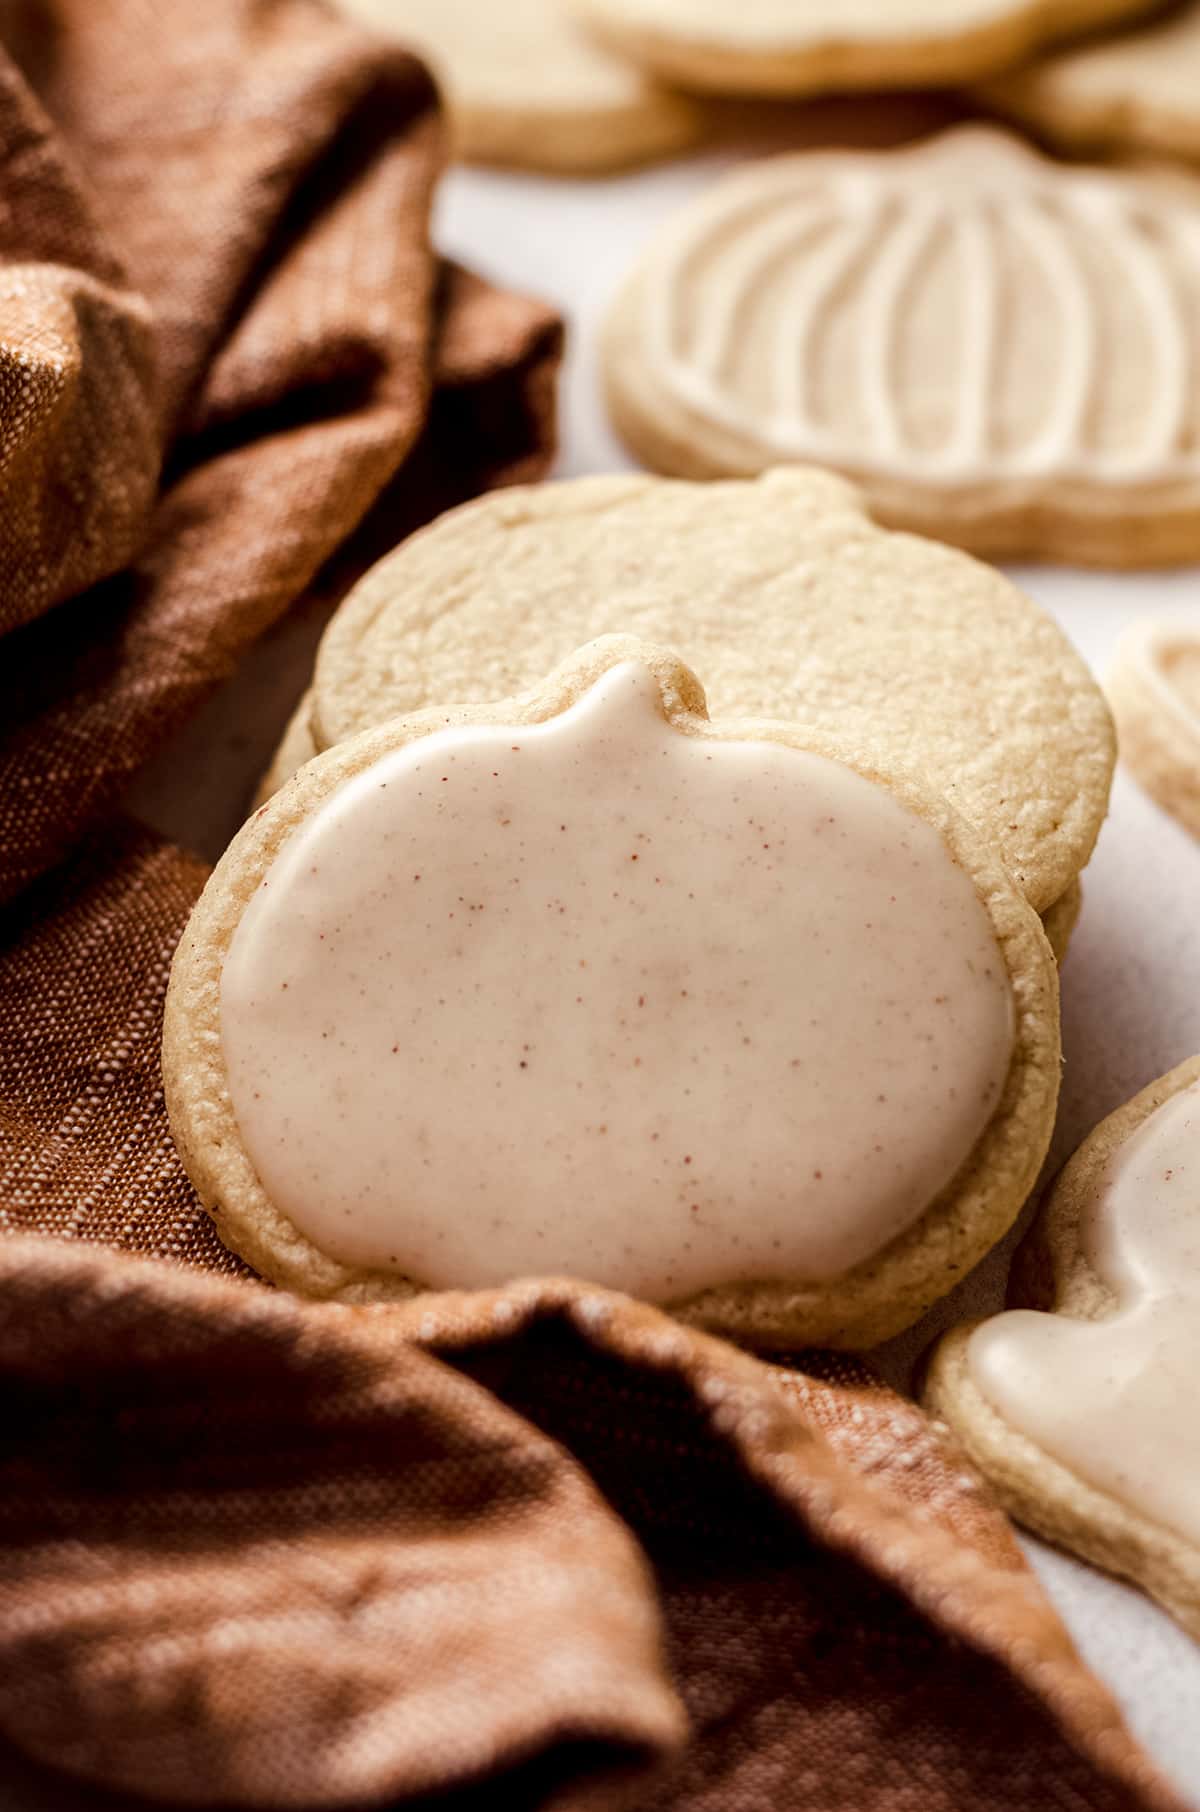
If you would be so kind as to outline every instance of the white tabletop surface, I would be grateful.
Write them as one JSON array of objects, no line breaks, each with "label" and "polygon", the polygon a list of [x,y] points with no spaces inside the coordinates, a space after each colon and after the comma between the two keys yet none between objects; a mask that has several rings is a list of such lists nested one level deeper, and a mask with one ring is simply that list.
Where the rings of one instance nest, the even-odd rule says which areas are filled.
[{"label": "white tabletop surface", "polygon": [[[1099,1119],[1157,1075],[1200,1050],[1200,848],[1119,771],[1110,816],[1085,879],[1085,908],[1063,972],[1065,1067],[1060,1119],[1052,1161],[1061,1161]],[[442,186],[436,230],[441,248],[503,283],[553,300],[568,319],[569,348],[562,395],[561,476],[618,470],[631,465],[605,420],[598,384],[595,331],[609,300],[637,252],[664,219],[734,155],[725,149],[641,174],[590,183],[454,170]],[[1031,1540],[1027,1551],[1087,1659],[1115,1690],[1137,1734],[1200,1809],[1200,1649],[1141,1595]],[[214,856],[237,824],[251,775],[262,768],[286,709],[301,687],[322,617],[308,610],[268,639],[141,784],[135,802],[143,813],[180,840]],[[1120,628],[1143,612],[1179,614],[1200,623],[1200,571],[1116,577],[1047,567],[1022,569],[1015,577],[1060,623],[1101,676]],[[879,1355],[889,1376],[903,1385],[912,1360],[941,1325],[1001,1304],[1011,1239],[924,1322]],[[13,1808],[46,1804],[19,1789]]]}]

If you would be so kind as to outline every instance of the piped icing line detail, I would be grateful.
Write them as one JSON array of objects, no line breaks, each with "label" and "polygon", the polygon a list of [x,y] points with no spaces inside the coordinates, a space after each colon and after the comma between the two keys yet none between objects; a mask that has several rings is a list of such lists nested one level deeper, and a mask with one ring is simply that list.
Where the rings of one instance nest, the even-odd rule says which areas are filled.
[{"label": "piped icing line detail", "polygon": [[1124,262],[1144,310],[1146,325],[1144,339],[1156,357],[1156,383],[1152,390],[1153,406],[1141,447],[1130,452],[1131,470],[1170,463],[1186,431],[1186,408],[1191,365],[1180,297],[1167,270],[1157,260],[1137,257],[1131,218],[1127,215],[1115,222],[1109,246],[1122,245],[1126,253]]},{"label": "piped icing line detail", "polygon": [[910,287],[920,258],[944,225],[942,210],[929,198],[914,199],[908,210],[895,216],[875,263],[873,279],[865,288],[862,300],[863,321],[859,337],[861,389],[873,441],[888,459],[904,458],[905,448],[900,422],[900,405],[892,378],[894,370],[894,343],[901,306]]},{"label": "piped icing line detail", "polygon": [[[821,460],[873,473],[895,469],[952,484],[1056,476],[1114,486],[1200,477],[1200,435],[1188,426],[1188,403],[1200,357],[1200,327],[1168,262],[1167,246],[1196,266],[1200,234],[1192,232],[1178,196],[1118,175],[1108,180],[1050,164],[994,134],[988,162],[970,142],[971,171],[955,173],[955,145],[981,136],[968,131],[927,149],[878,157],[801,154],[770,160],[732,178],[682,216],[644,265],[637,292],[643,332],[657,380],[685,406],[784,460]],[[922,445],[905,433],[894,352],[925,254],[948,237],[961,247],[955,318],[962,336],[963,394],[952,428],[939,446]],[[1046,405],[1039,426],[1015,446],[998,445],[987,386],[995,376],[1000,277],[1005,243],[1020,243],[1043,269],[1057,315]],[[1079,238],[1103,242],[1117,258],[1136,306],[1134,340],[1153,370],[1148,416],[1132,444],[1104,448],[1088,442],[1109,358],[1099,336],[1094,277],[1080,254]],[[816,418],[805,376],[815,361],[817,346],[851,290],[859,313],[855,397],[871,433],[860,438]],[[772,403],[739,396],[729,357],[746,306],[772,281],[784,283],[784,302],[774,331]],[[790,247],[798,273],[780,277]]]},{"label": "piped icing line detail", "polygon": [[1011,229],[1022,238],[1044,270],[1060,321],[1060,358],[1056,363],[1057,377],[1043,435],[1028,444],[1021,465],[1030,474],[1058,470],[1070,462],[1081,439],[1092,398],[1097,361],[1097,338],[1085,280],[1071,248],[1062,238],[1053,215],[1048,216],[1042,197],[1019,201],[1007,211]]},{"label": "piped icing line detail", "polygon": [[1091,1320],[1064,1313],[1013,1310],[977,1325],[967,1343],[967,1368],[976,1387],[1009,1426],[1090,1485],[1187,1540],[1200,1545],[1200,1416],[1188,1413],[1200,1371],[1200,1081],[1195,1081],[1160,1105],[1114,1153],[1087,1193],[1075,1235],[1078,1249],[1107,1298],[1104,1314]]},{"label": "piped icing line detail", "polygon": [[[866,249],[878,217],[875,210],[867,210],[844,224],[808,256],[797,270],[789,308],[781,314],[774,353],[777,374],[776,391],[783,433],[790,419],[803,419],[807,410],[809,377],[811,366],[809,325],[820,313]],[[708,358],[703,365],[719,382],[720,364]]]},{"label": "piped icing line detail", "polygon": [[961,263],[966,274],[967,292],[964,305],[977,330],[966,347],[961,382],[961,402],[955,427],[948,449],[948,457],[969,463],[987,456],[991,443],[989,397],[994,378],[998,327],[996,257],[994,239],[980,210],[964,210],[954,223]]},{"label": "piped icing line detail", "polygon": [[883,786],[779,736],[743,741],[708,723],[693,676],[670,682],[640,661],[618,661],[557,715],[518,726],[488,721],[436,731],[392,749],[342,783],[290,834],[243,911],[223,963],[219,1022],[230,1100],[250,1160],[271,1201],[318,1250],[339,1263],[450,1286],[483,1285],[530,1271],[561,1270],[668,1302],[732,1281],[838,1277],[903,1233],[959,1174],[996,1113],[1012,1063],[1015,1001],[990,917],[938,830]]}]

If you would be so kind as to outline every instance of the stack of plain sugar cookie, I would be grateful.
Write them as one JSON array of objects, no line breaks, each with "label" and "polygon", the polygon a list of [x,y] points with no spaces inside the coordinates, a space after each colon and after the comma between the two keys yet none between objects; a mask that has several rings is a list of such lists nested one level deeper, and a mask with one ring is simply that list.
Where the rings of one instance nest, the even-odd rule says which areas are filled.
[{"label": "stack of plain sugar cookie", "polygon": [[1108,1117],[1047,1187],[1061,1067],[1059,979],[1120,750],[1145,790],[1200,837],[1200,622],[1139,622],[1123,639],[1105,695],[1056,623],[988,560],[1036,559],[1117,570],[1200,560],[1200,6],[1102,0],[342,0],[344,9],[426,53],[446,87],[462,156],[562,173],[599,172],[679,152],[714,132],[713,96],[806,102],[827,93],[934,85],[977,116],[902,148],[795,150],[721,170],[615,277],[600,349],[606,406],[639,471],[509,488],[454,510],[400,543],[342,601],[247,822],[216,867],[177,953],[167,999],[163,1073],[173,1133],[196,1189],[228,1246],[278,1285],[356,1305],[561,1273],[658,1303],[688,1323],[765,1351],[868,1348],[914,1325],[1034,1206],[1002,1314],[942,1336],[921,1368],[924,1394],[1008,1508],[1035,1530],[1145,1587],[1200,1638],[1200,1183],[1200,1057],[1187,1060]]}]

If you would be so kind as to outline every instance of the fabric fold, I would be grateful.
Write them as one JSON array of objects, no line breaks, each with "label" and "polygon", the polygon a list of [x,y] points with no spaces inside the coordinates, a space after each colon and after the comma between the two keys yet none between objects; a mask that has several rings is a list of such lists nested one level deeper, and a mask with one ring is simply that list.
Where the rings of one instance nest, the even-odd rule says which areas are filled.
[{"label": "fabric fold", "polygon": [[926,1491],[865,1478],[825,1430],[888,1416],[895,1446],[931,1439],[919,1418],[847,1361],[830,1382],[788,1376],[622,1297],[556,1280],[364,1310],[305,1302],[257,1286],[44,1239],[0,1243],[0,1380],[11,1411],[0,1473],[0,1731],[41,1759],[105,1784],[192,1805],[318,1806],[414,1800],[436,1788],[496,1802],[509,1770],[583,1743],[590,1761],[548,1804],[620,1804],[638,1778],[657,1806],[894,1806],[921,1780],[923,1806],[1174,1806],[1024,1568],[1003,1523],[943,1449],[937,1460],[954,1512],[930,1518]]},{"label": "fabric fold", "polygon": [[[31,621],[53,605],[112,574],[130,557],[142,536],[156,490],[161,456],[157,343],[148,308],[107,247],[56,130],[14,67],[0,58],[0,345],[0,635]],[[111,441],[120,433],[119,471],[110,461]],[[107,469],[111,483],[96,480]]]},{"label": "fabric fold", "polygon": [[[552,311],[459,276],[443,283],[429,240],[429,205],[443,156],[443,129],[433,84],[417,59],[378,47],[324,8],[291,0],[221,0],[198,15],[190,0],[64,0],[56,7],[6,0],[0,26],[28,81],[7,65],[0,91],[9,130],[8,186],[18,201],[0,227],[0,568],[6,573],[4,658],[0,665],[0,898],[10,898],[64,853],[87,823],[111,808],[136,769],[345,545],[385,491],[397,487],[411,527],[441,506],[452,473],[456,496],[545,466],[552,448],[553,377],[561,341]],[[442,342],[482,382],[430,409]],[[494,385],[510,386],[501,420],[495,420]],[[153,508],[154,482],[165,458],[166,485]],[[446,443],[429,470],[430,436]]]}]

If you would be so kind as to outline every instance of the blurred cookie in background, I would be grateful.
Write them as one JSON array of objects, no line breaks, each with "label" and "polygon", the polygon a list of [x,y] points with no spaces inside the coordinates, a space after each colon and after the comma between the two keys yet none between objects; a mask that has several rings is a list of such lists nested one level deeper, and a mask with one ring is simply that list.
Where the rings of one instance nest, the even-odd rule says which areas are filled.
[{"label": "blurred cookie in background", "polygon": [[591,38],[572,16],[567,0],[335,0],[341,11],[412,49],[428,61],[446,96],[457,154],[468,161],[558,173],[600,172],[634,165],[681,150],[700,134],[700,117],[694,106]]},{"label": "blurred cookie in background", "polygon": [[1037,63],[981,87],[977,95],[987,104],[1033,130],[1051,144],[1070,151],[1148,152],[1200,161],[1200,3],[1194,1],[1126,32],[1063,49]]},{"label": "blurred cookie in background", "polygon": [[641,0],[573,0],[578,12],[600,38],[662,79],[704,92],[805,95],[847,89],[950,85],[981,79],[1008,67],[1073,34],[1148,15],[1156,0],[837,0]]}]

